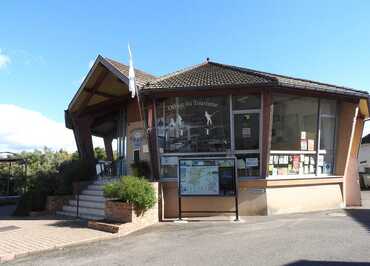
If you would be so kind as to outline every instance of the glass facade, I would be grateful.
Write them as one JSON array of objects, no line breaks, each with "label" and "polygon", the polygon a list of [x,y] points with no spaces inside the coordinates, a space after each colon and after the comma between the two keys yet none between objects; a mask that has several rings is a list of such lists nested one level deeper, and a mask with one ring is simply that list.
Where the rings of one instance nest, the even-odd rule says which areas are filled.
[{"label": "glass facade", "polygon": [[292,95],[285,95],[277,94],[273,96],[273,118],[272,127],[271,150],[307,150],[314,151],[316,148],[316,139],[318,110],[318,98],[305,97]]},{"label": "glass facade", "polygon": [[[260,125],[262,112],[260,95],[241,96],[180,97],[167,98],[157,102],[156,124],[157,130],[157,136],[160,158],[160,173],[162,178],[177,178],[178,173],[178,160],[184,157],[195,157],[235,156],[237,160],[237,173],[240,178],[261,178],[261,147],[268,144],[261,143],[262,129]],[[269,176],[332,175],[334,167],[337,109],[337,101],[317,98],[283,94],[273,94],[272,99],[271,144],[270,155],[267,164]]]},{"label": "glass facade", "polygon": [[309,175],[329,175],[333,174],[334,159],[334,152],[337,110],[336,109],[337,104],[336,100],[332,100],[281,94],[275,94],[272,99],[273,103],[273,116],[271,138],[271,147],[268,170],[270,176]]},{"label": "glass facade", "polygon": [[177,97],[166,99],[160,103],[157,109],[157,131],[160,153],[185,153],[208,152],[224,152],[230,148],[229,102],[227,97]]},{"label": "glass facade", "polygon": [[334,100],[320,100],[320,147],[318,161],[318,174],[325,175],[333,174],[334,160],[334,153],[336,134],[336,125],[337,115],[336,117],[337,109],[337,102]]}]

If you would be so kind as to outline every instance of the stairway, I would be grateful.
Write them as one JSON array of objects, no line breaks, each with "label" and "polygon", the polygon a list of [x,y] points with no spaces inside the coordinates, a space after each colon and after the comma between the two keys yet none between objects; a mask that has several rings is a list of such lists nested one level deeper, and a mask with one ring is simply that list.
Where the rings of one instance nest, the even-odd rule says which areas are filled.
[{"label": "stairway", "polygon": [[[81,192],[79,196],[79,218],[91,220],[101,220],[105,218],[105,199],[103,195],[103,185],[114,180],[111,178],[103,178],[96,181]],[[64,205],[62,211],[57,211],[57,215],[72,217],[77,217],[77,196],[75,196],[75,199],[69,201],[67,205]]]}]

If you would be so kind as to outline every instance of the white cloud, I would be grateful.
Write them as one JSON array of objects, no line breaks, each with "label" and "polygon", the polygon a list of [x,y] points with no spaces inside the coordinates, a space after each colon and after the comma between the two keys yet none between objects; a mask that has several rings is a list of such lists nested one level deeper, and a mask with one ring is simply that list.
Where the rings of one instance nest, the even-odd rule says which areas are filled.
[{"label": "white cloud", "polygon": [[[72,152],[76,150],[75,142],[72,130],[65,128],[64,123],[59,123],[48,118],[41,113],[9,104],[0,104],[0,151],[6,151],[19,152],[25,150],[41,149],[46,146],[55,150],[64,149]],[[94,138],[94,146],[103,146],[103,141],[99,138]]]},{"label": "white cloud", "polygon": [[9,65],[11,61],[9,56],[2,52],[1,48],[0,50],[0,70],[6,68],[7,66],[8,65]]}]

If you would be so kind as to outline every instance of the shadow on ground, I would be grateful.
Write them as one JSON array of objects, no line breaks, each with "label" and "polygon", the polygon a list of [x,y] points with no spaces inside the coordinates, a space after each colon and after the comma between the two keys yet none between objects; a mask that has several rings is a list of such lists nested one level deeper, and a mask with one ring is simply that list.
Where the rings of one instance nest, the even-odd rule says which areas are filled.
[{"label": "shadow on ground", "polygon": [[48,225],[48,226],[61,227],[78,228],[87,228],[87,221],[85,220],[81,220],[75,219],[73,220],[67,220],[57,221]]},{"label": "shadow on ground", "polygon": [[289,266],[332,266],[355,266],[359,266],[370,265],[370,263],[368,262],[352,262],[334,261],[322,261],[304,260],[301,260],[287,264],[284,265]]},{"label": "shadow on ground", "polygon": [[346,209],[345,212],[346,214],[362,226],[370,233],[370,209]]}]

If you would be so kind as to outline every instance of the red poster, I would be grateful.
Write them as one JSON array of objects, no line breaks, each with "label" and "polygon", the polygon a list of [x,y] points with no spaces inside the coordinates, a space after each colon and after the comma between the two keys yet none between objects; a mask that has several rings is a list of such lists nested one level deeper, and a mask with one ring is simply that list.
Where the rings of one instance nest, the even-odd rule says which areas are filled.
[{"label": "red poster", "polygon": [[293,158],[293,168],[295,171],[299,171],[300,163],[300,155],[294,155]]}]

